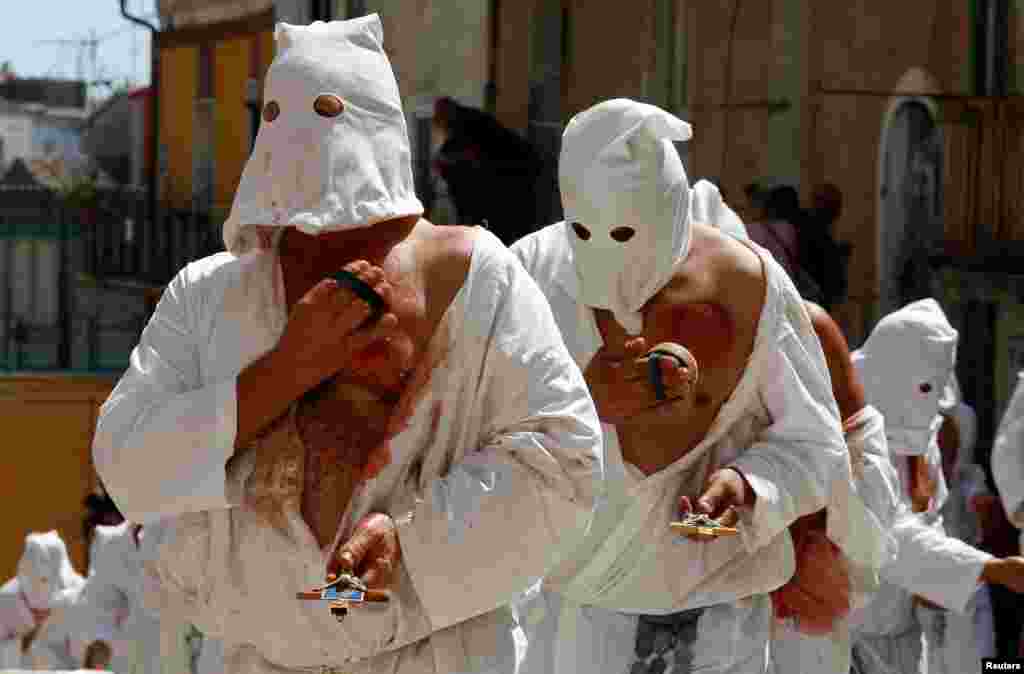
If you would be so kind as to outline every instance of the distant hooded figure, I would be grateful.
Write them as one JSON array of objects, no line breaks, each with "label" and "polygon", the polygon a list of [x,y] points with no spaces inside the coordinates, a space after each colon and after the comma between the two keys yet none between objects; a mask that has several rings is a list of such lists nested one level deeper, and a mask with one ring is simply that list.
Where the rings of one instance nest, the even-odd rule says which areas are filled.
[{"label": "distant hooded figure", "polygon": [[507,246],[538,227],[536,186],[541,160],[532,144],[515,132],[503,126],[490,114],[461,104],[445,96],[435,102],[434,124],[446,137],[435,160],[435,167],[447,184],[457,212],[459,224],[486,224]]},{"label": "distant hooded figure", "polygon": [[933,653],[946,641],[945,618],[947,612],[968,613],[983,582],[987,579],[994,557],[944,533],[941,513],[950,495],[943,475],[939,436],[943,421],[942,410],[952,410],[956,404],[954,372],[958,335],[934,298],[913,302],[881,319],[852,359],[864,384],[867,401],[883,414],[890,455],[900,479],[900,510],[893,528],[898,554],[881,570],[884,583],[870,604],[851,618],[855,630],[854,663],[857,674],[916,674],[928,671],[929,653],[922,649],[922,640]]},{"label": "distant hooded figure", "polygon": [[90,571],[79,601],[74,610],[78,640],[98,648],[113,664],[113,670],[130,674],[177,674],[188,667],[185,652],[185,623],[171,615],[162,620],[153,611],[147,610],[143,603],[144,560],[155,555],[155,547],[148,538],[160,538],[150,535],[156,528],[142,527],[126,521],[116,526],[100,526],[96,528],[90,554]]},{"label": "distant hooded figure", "polygon": [[18,565],[17,575],[0,588],[0,667],[18,669],[77,669],[80,663],[82,645],[73,639],[70,622],[71,609],[78,600],[84,584],[84,578],[75,571],[71,564],[65,544],[56,531],[26,535],[24,551]]}]

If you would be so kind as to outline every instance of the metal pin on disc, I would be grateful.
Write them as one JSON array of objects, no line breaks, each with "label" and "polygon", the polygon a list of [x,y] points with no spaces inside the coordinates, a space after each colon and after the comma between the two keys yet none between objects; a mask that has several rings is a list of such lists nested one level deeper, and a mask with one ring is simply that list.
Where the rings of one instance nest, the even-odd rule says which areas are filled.
[{"label": "metal pin on disc", "polygon": [[383,314],[385,307],[385,301],[375,289],[353,273],[343,269],[330,276],[341,286],[346,287],[370,306],[371,312],[365,323],[367,325],[371,324]]},{"label": "metal pin on disc", "polygon": [[660,366],[661,355],[657,354],[651,354],[647,360],[648,374],[649,381],[655,392],[656,400],[661,401],[666,400],[666,395],[664,382]]}]

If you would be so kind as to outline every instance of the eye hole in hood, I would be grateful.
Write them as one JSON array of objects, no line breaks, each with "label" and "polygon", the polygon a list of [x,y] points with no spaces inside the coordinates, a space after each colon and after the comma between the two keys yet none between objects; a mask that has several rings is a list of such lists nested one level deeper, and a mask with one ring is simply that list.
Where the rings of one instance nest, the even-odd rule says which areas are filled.
[{"label": "eye hole in hood", "polygon": [[331,118],[336,117],[344,111],[344,104],[340,97],[334,94],[325,93],[318,96],[315,100],[313,106],[315,112],[322,117]]},{"label": "eye hole in hood", "polygon": [[280,115],[280,105],[275,101],[270,101],[265,104],[262,115],[264,120],[269,123],[274,121]]},{"label": "eye hole in hood", "polygon": [[610,232],[610,236],[616,241],[622,243],[629,241],[636,233],[635,229],[631,227],[622,226],[614,229]]}]

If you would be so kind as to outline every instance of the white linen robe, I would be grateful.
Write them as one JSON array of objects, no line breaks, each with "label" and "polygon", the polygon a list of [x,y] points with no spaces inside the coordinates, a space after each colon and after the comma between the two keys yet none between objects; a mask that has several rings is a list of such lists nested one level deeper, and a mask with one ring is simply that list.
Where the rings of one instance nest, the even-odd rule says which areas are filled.
[{"label": "white linen robe", "polygon": [[[994,480],[1008,518],[1019,529],[1024,529],[1024,370],[1018,373],[1017,384],[999,426],[990,459]],[[1024,554],[1024,531],[1021,533],[1021,553]]]},{"label": "white linen robe", "polygon": [[[519,263],[493,235],[478,228],[468,276],[432,342],[438,359],[407,429],[391,440],[392,464],[353,495],[334,544],[321,550],[298,512],[290,512],[287,536],[238,503],[244,473],[228,479],[225,463],[232,454],[236,430],[236,378],[240,370],[274,346],[286,323],[283,282],[274,250],[237,257],[224,253],[190,264],[171,282],[132,356],[130,367],[102,409],[94,446],[97,467],[111,495],[129,518],[143,522],[176,516],[162,531],[159,560],[147,572],[149,601],[162,612],[177,610],[207,635],[224,640],[225,672],[278,672],[335,666],[349,672],[434,672],[513,671],[517,628],[507,605],[584,531],[602,485],[603,463],[599,423],[582,375],[566,350],[542,295]],[[294,593],[321,583],[337,542],[346,539],[354,523],[370,511],[388,512],[396,522],[403,556],[390,604],[356,611],[339,625],[322,602],[297,601]]]},{"label": "white linen robe", "polygon": [[[846,424],[846,441],[850,452],[857,489],[867,507],[877,518],[887,533],[888,561],[896,552],[896,541],[889,533],[900,512],[899,479],[890,459],[885,434],[884,419],[877,409],[869,405],[850,417]],[[850,671],[852,642],[848,618],[831,638],[804,635],[785,625],[775,624],[770,649],[770,671],[774,674],[846,674]],[[871,600],[869,594],[861,597],[862,606]]]},{"label": "white linen robe", "polygon": [[[940,614],[934,611],[919,612],[919,618],[935,623],[930,625],[933,641],[927,644],[929,674],[956,674],[976,668],[981,659],[996,657],[994,624],[989,587],[983,583],[968,603],[964,614],[951,611]],[[989,494],[984,469],[973,461],[977,422],[973,410],[958,400],[957,405],[946,414],[957,420],[960,444],[948,489],[949,495],[941,510],[944,530],[950,536],[975,546],[981,543],[981,525],[970,503],[975,496]]]},{"label": "white linen robe", "polygon": [[75,638],[74,606],[79,599],[84,579],[77,575],[74,585],[62,593],[62,601],[51,609],[51,614],[40,626],[29,648],[23,654],[21,648],[22,637],[34,627],[34,621],[30,608],[20,594],[18,577],[12,578],[0,588],[0,669],[49,670],[71,670],[80,668],[84,645]]},{"label": "white linen robe", "polygon": [[[694,450],[662,471],[647,477],[623,462],[614,426],[604,424],[608,495],[596,511],[594,523],[583,546],[545,581],[544,590],[523,600],[531,646],[527,654],[528,672],[599,671],[624,672],[634,648],[637,614],[669,614],[692,608],[713,607],[701,616],[692,668],[713,667],[713,671],[763,672],[772,611],[766,594],[788,581],[794,572],[794,554],[787,526],[799,517],[829,506],[829,535],[858,566],[877,569],[885,555],[882,531],[852,489],[851,469],[824,356],[803,304],[790,279],[765,250],[750,244],[762,260],[766,275],[766,296],[749,365],[704,439]],[[521,239],[512,247],[547,296],[566,343],[580,366],[584,368],[603,343],[591,310],[576,302],[577,284],[564,223],[557,223]],[[733,464],[741,470],[758,496],[755,509],[741,514],[740,535],[702,543],[681,538],[670,530],[680,495],[698,496],[705,477],[715,468]]]},{"label": "white linen robe", "polygon": [[[893,533],[897,543],[897,553],[882,569],[882,586],[869,604],[850,617],[854,632],[853,658],[858,674],[913,674],[926,672],[928,653],[922,649],[922,631],[929,628],[925,638],[935,644],[941,628],[933,620],[934,609],[916,606],[912,596],[919,595],[947,610],[965,614],[971,601],[981,586],[980,577],[984,564],[993,556],[945,534],[940,512],[945,500],[939,497],[933,498],[928,510],[922,513],[912,513],[905,455],[893,453],[892,458],[900,476],[900,510],[894,522]],[[929,464],[941,480],[941,469],[938,462],[930,459]]]},{"label": "white linen robe", "polygon": [[143,561],[146,555],[156,553],[146,542],[148,528],[141,530],[139,545],[134,540],[131,523],[126,521],[116,526],[100,526],[96,528],[90,558],[92,567],[84,588],[81,601],[76,610],[81,640],[87,643],[99,638],[112,644],[114,656],[111,669],[126,674],[177,674],[188,669],[189,657],[185,640],[187,625],[178,617],[170,615],[163,619],[147,611],[143,604]]}]

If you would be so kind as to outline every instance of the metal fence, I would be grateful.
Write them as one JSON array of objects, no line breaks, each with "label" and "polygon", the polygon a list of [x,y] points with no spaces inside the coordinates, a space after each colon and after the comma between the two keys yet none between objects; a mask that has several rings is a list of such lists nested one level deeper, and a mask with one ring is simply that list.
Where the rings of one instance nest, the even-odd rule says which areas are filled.
[{"label": "metal fence", "polygon": [[104,371],[124,368],[131,348],[148,318],[149,301],[186,263],[222,249],[219,224],[203,213],[166,209],[155,220],[147,217],[145,193],[132,190],[101,191],[86,203],[76,203],[40,186],[0,186],[0,370],[71,370]]}]

